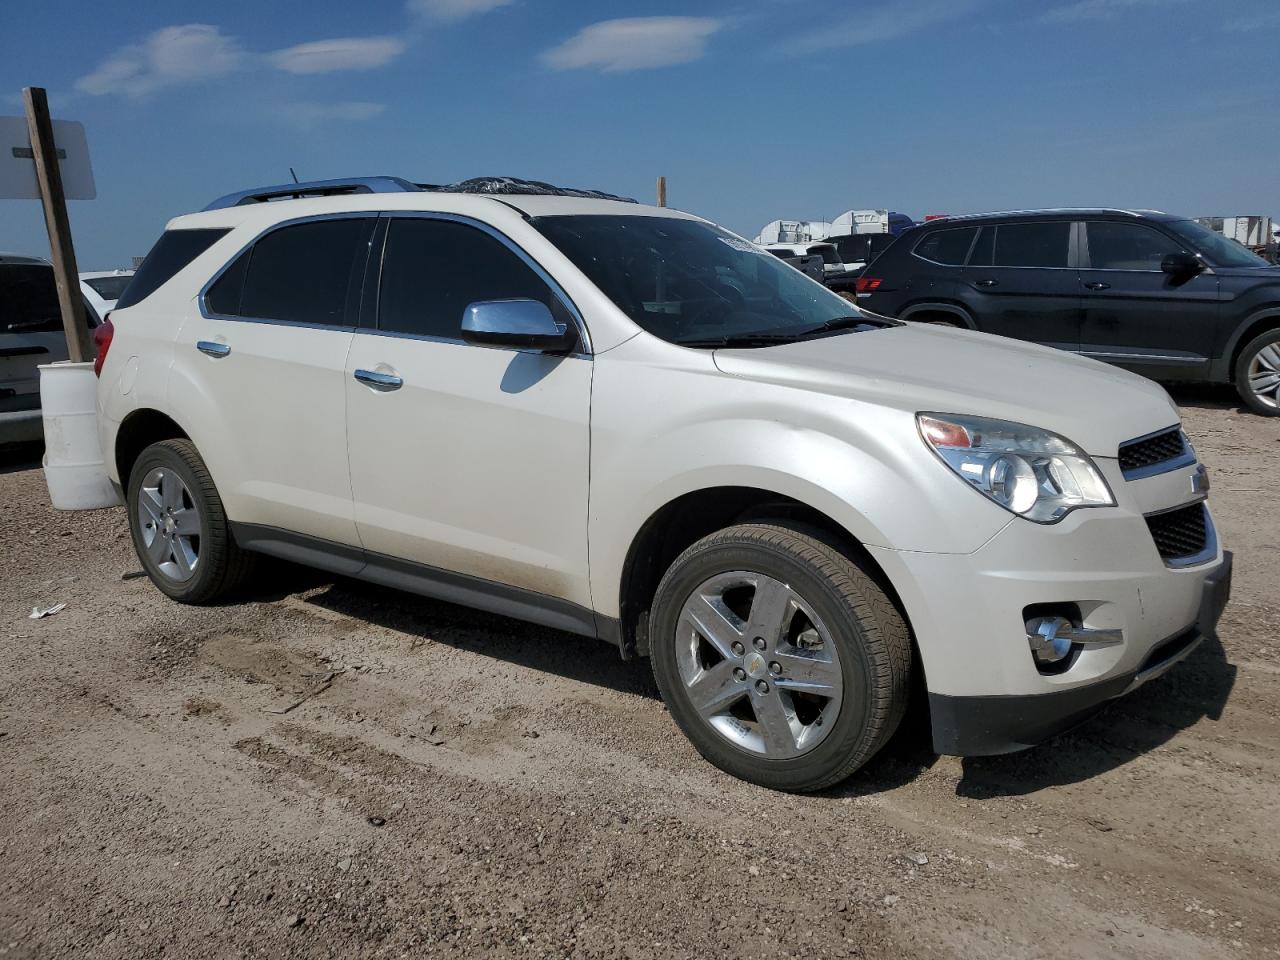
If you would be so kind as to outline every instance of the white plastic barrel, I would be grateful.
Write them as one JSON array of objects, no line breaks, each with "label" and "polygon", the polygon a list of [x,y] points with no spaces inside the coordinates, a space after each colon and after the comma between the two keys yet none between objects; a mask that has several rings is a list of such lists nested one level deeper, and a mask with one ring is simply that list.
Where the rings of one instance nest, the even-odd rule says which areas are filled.
[{"label": "white plastic barrel", "polygon": [[83,510],[116,506],[121,502],[110,482],[105,466],[97,429],[96,397],[97,383],[92,362],[73,363],[69,361],[40,365],[40,390],[45,441],[44,472],[52,506],[60,510]]}]

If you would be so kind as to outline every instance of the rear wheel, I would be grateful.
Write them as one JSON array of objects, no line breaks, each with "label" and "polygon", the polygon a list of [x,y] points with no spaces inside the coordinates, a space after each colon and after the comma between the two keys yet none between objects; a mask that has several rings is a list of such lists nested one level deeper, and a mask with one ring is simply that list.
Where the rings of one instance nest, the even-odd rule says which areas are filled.
[{"label": "rear wheel", "polygon": [[656,680],[675,721],[707,760],[735,776],[770,788],[798,792],[821,789],[847,777],[877,752],[897,727],[906,705],[911,655],[906,625],[881,588],[845,554],[801,530],[767,524],[744,524],[714,533],[690,547],[673,563],[657,590],[651,624],[651,657]]},{"label": "rear wheel", "polygon": [[237,588],[250,573],[253,557],[240,549],[233,539],[221,501],[207,469],[193,444],[187,439],[173,439],[151,444],[139,456],[130,472],[127,502],[132,540],[141,563],[155,585],[168,596],[185,603],[198,604],[214,601]]},{"label": "rear wheel", "polygon": [[1234,373],[1236,388],[1245,405],[1255,412],[1266,416],[1280,416],[1280,329],[1265,332],[1245,345],[1237,360]]}]

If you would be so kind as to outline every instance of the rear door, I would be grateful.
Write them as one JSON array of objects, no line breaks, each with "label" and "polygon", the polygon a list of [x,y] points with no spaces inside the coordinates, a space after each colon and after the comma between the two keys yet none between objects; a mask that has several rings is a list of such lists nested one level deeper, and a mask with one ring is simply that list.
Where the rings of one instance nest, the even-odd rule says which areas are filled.
[{"label": "rear door", "polygon": [[1069,350],[1079,349],[1082,291],[1075,263],[1074,224],[1069,220],[1044,220],[983,225],[963,273],[964,299],[971,306],[979,330]]},{"label": "rear door", "polygon": [[1157,379],[1197,379],[1207,374],[1215,340],[1220,304],[1218,277],[1209,269],[1192,277],[1173,277],[1161,271],[1161,261],[1172,253],[1193,253],[1182,241],[1151,225],[1128,221],[1100,220],[1085,222],[1081,250],[1081,280],[1084,303],[1080,350],[1088,356],[1118,364]]},{"label": "rear door", "polygon": [[359,308],[364,272],[376,215],[320,217],[282,225],[264,234],[232,261],[207,286],[179,334],[170,382],[172,408],[181,409],[234,522],[258,528],[238,531],[240,537],[273,538],[281,532],[352,546],[358,545],[347,464],[344,370]]},{"label": "rear door", "polygon": [[582,352],[564,356],[465,343],[459,334],[466,306],[476,301],[527,298],[540,300],[569,325],[577,323],[566,299],[545,273],[511,241],[482,224],[455,216],[390,216],[377,290],[376,328],[356,332],[346,370],[351,475],[359,534],[368,553],[407,562],[410,575],[438,580],[441,571],[588,605],[587,538],[591,359]]}]

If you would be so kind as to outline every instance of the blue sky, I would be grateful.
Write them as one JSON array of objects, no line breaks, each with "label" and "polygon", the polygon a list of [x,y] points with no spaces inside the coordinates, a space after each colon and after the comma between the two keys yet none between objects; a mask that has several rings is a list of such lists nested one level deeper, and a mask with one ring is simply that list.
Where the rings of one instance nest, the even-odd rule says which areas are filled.
[{"label": "blue sky", "polygon": [[[656,174],[668,176],[670,202],[751,236],[774,217],[825,218],[854,207],[887,207],[913,215],[1075,204],[1157,207],[1195,215],[1279,212],[1280,114],[1280,2],[1274,0],[694,0],[603,4],[568,0],[405,0],[311,3],[59,0],[6,0],[0,42],[0,114],[20,114],[23,85],[48,87],[56,116],[85,122],[99,198],[70,204],[81,269],[113,268],[147,251],[167,219],[238,188],[285,181],[292,165],[304,180],[373,173],[441,183],[487,173],[516,175],[652,198]],[[0,200],[0,249],[39,253],[48,250],[37,202]]]}]

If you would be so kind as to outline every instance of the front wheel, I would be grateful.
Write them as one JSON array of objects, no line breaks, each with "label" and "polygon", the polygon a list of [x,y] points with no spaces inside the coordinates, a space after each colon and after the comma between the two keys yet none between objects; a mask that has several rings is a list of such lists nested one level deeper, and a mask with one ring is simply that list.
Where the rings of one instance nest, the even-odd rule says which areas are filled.
[{"label": "front wheel", "polygon": [[1236,388],[1245,405],[1255,412],[1267,416],[1280,416],[1280,329],[1265,332],[1245,345],[1238,357],[1234,373]]},{"label": "front wheel", "polygon": [[675,721],[707,760],[739,778],[774,789],[797,792],[818,790],[844,779],[871,758],[894,732],[905,710],[911,660],[910,642],[904,621],[880,587],[844,553],[801,530],[769,524],[743,524],[717,532],[696,543],[677,558],[658,587],[651,622],[651,657],[655,679]]}]

